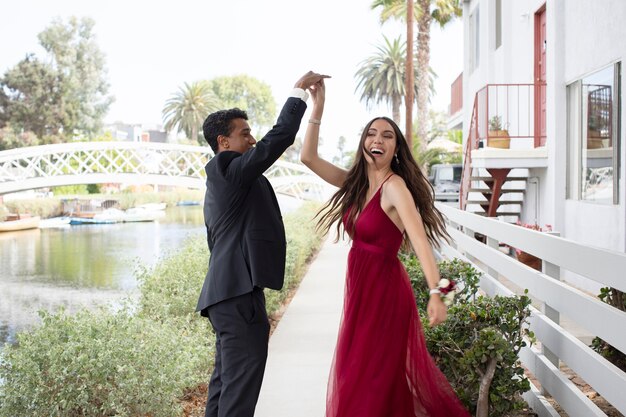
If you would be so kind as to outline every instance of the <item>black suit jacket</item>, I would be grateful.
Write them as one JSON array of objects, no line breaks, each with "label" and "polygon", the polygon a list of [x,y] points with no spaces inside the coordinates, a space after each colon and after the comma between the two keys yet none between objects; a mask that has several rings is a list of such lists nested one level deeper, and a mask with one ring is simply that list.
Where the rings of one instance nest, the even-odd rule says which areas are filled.
[{"label": "black suit jacket", "polygon": [[284,281],[286,246],[285,231],[279,206],[274,192],[268,180],[262,175],[294,141],[307,105],[300,98],[289,98],[282,109],[276,124],[254,148],[242,154],[231,151],[221,151],[206,164],[207,186],[204,203],[204,215],[210,256],[209,267],[199,299],[196,310],[207,316],[207,307],[229,298],[251,292],[255,286],[264,288],[281,289]]}]

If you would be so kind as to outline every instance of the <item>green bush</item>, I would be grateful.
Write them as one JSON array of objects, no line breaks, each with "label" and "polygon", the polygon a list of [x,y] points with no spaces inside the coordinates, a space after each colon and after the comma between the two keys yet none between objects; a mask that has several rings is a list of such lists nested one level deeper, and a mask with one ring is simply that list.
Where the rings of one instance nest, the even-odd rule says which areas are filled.
[{"label": "green bush", "polygon": [[[626,354],[617,349],[599,337],[595,337],[592,341],[591,347],[600,354],[620,369],[626,372]],[[598,297],[599,299],[615,308],[622,311],[626,311],[626,294],[623,292],[611,287],[603,287]]]},{"label": "green bush", "polygon": [[103,310],[95,312],[83,311],[75,315],[41,313],[43,324],[32,332],[19,334],[17,346],[6,346],[0,364],[0,378],[4,380],[0,396],[0,417],[23,416],[124,416],[147,415],[169,417],[180,413],[180,405],[177,400],[187,386],[193,386],[206,378],[206,370],[209,366],[207,352],[211,347],[206,337],[199,340],[195,327],[181,320],[154,321],[129,314],[125,309],[114,314]]},{"label": "green bush", "polygon": [[[481,274],[468,263],[455,259],[438,262],[441,277],[457,282],[457,295],[452,306],[448,310],[448,318],[443,324],[433,327],[424,326],[427,348],[461,400],[470,411],[476,412],[480,399],[484,401],[482,407],[487,408],[490,417],[504,416],[511,411],[523,408],[525,404],[520,395],[529,390],[530,386],[518,357],[519,350],[525,346],[524,336],[533,341],[535,336],[527,330],[530,300],[527,296],[495,297],[476,296]],[[421,316],[426,317],[426,308],[429,297],[429,290],[420,264],[415,255],[402,254],[401,258],[408,272]],[[479,389],[482,382],[487,385],[489,396],[479,398]]]},{"label": "green bush", "polygon": [[[438,262],[439,273],[441,278],[445,278],[456,283],[457,287],[454,303],[467,303],[474,299],[479,287],[480,273],[468,263],[457,259],[445,260]],[[415,255],[403,253],[400,257],[409,275],[410,281],[414,291],[418,308],[424,313],[429,299],[429,288],[419,261]]]},{"label": "green bush", "polygon": [[54,195],[62,195],[66,196],[77,195],[84,195],[88,194],[88,190],[87,185],[83,184],[79,184],[77,185],[71,185],[52,187],[51,190]]},{"label": "green bush", "polygon": [[530,300],[527,296],[513,297],[489,297],[479,296],[474,302],[454,304],[449,310],[448,319],[441,325],[425,329],[427,346],[439,367],[446,376],[462,401],[474,413],[479,401],[479,386],[488,373],[489,365],[494,366],[493,380],[488,385],[488,415],[492,417],[503,416],[511,411],[521,409],[526,405],[520,396],[531,387],[518,358],[519,349],[527,345],[522,336],[528,335],[532,341],[533,335],[527,331],[525,325],[530,312],[529,308]]},{"label": "green bush", "polygon": [[[0,417],[19,416],[68,416],[101,415],[131,416],[148,415],[155,417],[181,415],[179,400],[187,390],[207,381],[212,367],[214,338],[208,321],[195,312],[196,302],[207,270],[209,255],[205,236],[189,239],[180,251],[162,260],[152,271],[140,266],[138,273],[140,293],[139,302],[114,313],[104,310],[93,312],[84,311],[72,316],[42,313],[43,324],[32,332],[19,334],[17,345],[7,347],[0,357],[0,379],[5,382],[0,388]],[[302,278],[306,263],[321,243],[321,236],[315,231],[311,219],[316,207],[305,205],[301,210],[284,216],[288,242],[285,287],[281,292],[267,291],[269,313],[276,310],[288,292]]]},{"label": "green bush", "polygon": [[118,200],[121,208],[125,209],[148,203],[156,203],[163,202],[168,204],[168,206],[175,206],[178,201],[198,201],[202,202],[204,198],[203,192],[198,190],[178,189],[172,191],[134,193],[128,192],[124,192],[116,194],[103,196],[103,197],[108,199],[113,198]]},{"label": "green bush", "polygon": [[137,275],[140,285],[139,313],[157,320],[170,317],[185,317],[191,315],[196,318],[201,316],[194,314],[197,301],[204,281],[208,266],[209,254],[205,235],[194,238],[190,238],[176,254],[167,257],[151,270],[141,267]]},{"label": "green bush", "polygon": [[8,211],[12,213],[29,213],[34,216],[40,216],[43,218],[53,217],[62,215],[62,205],[59,199],[52,198],[35,198],[31,199],[13,200],[4,203]]},{"label": "green bush", "polygon": [[322,242],[322,233],[315,228],[316,223],[313,219],[319,208],[319,204],[307,203],[296,211],[285,215],[284,219],[287,243],[287,249],[285,271],[285,282],[282,291],[265,291],[266,299],[266,306],[267,310],[270,315],[279,309],[292,289],[298,286],[306,271],[306,268],[311,257],[316,253]]}]

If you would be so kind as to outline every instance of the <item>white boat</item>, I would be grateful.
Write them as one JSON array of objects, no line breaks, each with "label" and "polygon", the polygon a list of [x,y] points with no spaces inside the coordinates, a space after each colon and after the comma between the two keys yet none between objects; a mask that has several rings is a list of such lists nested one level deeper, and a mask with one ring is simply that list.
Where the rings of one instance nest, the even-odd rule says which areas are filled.
[{"label": "white boat", "polygon": [[100,221],[105,221],[108,223],[115,223],[124,221],[126,215],[124,211],[114,208],[108,208],[97,214],[93,216],[93,220]]},{"label": "white boat", "polygon": [[39,224],[39,228],[57,228],[68,227],[70,224],[70,218],[68,217],[56,217],[54,218],[42,219]]},{"label": "white boat", "polygon": [[39,227],[40,219],[39,215],[32,217],[27,217],[11,220],[0,222],[0,232],[6,232],[22,230],[35,229]]},{"label": "white boat", "polygon": [[142,222],[155,221],[156,219],[165,215],[164,211],[158,211],[142,208],[137,207],[129,209],[124,212],[123,220],[121,221],[128,222]]}]

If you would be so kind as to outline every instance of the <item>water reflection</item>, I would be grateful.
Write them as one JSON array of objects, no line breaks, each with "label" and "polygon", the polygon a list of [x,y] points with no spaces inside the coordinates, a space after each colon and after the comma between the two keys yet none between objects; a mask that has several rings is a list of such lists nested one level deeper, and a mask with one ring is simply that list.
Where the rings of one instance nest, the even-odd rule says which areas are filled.
[{"label": "water reflection", "polygon": [[[155,222],[73,226],[62,228],[0,233],[0,350],[4,342],[13,343],[18,332],[39,322],[38,310],[56,311],[62,305],[70,314],[84,307],[90,308],[107,303],[118,303],[127,297],[136,297],[137,282],[134,273],[137,262],[149,267],[181,248],[189,237],[205,235],[202,207],[197,206],[167,208],[165,217]],[[295,210],[302,202],[279,195],[278,200],[284,213]]]},{"label": "water reflection", "polygon": [[41,309],[53,311],[64,305],[68,312],[109,302],[115,302],[134,294],[137,283],[134,274],[136,262],[152,267],[162,258],[179,248],[187,238],[204,234],[202,207],[191,207],[174,207],[167,210],[165,217],[155,222],[76,226],[5,233],[0,233],[0,346],[5,342],[14,342],[16,332],[38,322],[37,311]]}]

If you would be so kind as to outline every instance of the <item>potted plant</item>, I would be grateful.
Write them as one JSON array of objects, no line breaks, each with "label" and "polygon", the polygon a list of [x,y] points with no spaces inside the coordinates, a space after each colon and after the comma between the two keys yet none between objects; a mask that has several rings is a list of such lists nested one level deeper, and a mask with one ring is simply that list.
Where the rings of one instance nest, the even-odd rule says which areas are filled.
[{"label": "potted plant", "polygon": [[489,125],[487,139],[487,146],[497,148],[508,149],[510,146],[510,138],[508,130],[504,129],[502,124],[502,120],[500,116],[496,115],[489,119]]},{"label": "potted plant", "polygon": [[[533,255],[516,248],[514,248],[517,260],[534,269],[541,271],[542,269],[542,260]],[[533,230],[543,232],[552,232],[552,225],[545,225],[543,228],[537,224],[532,224],[522,223],[518,221],[516,225],[527,228]]]}]

